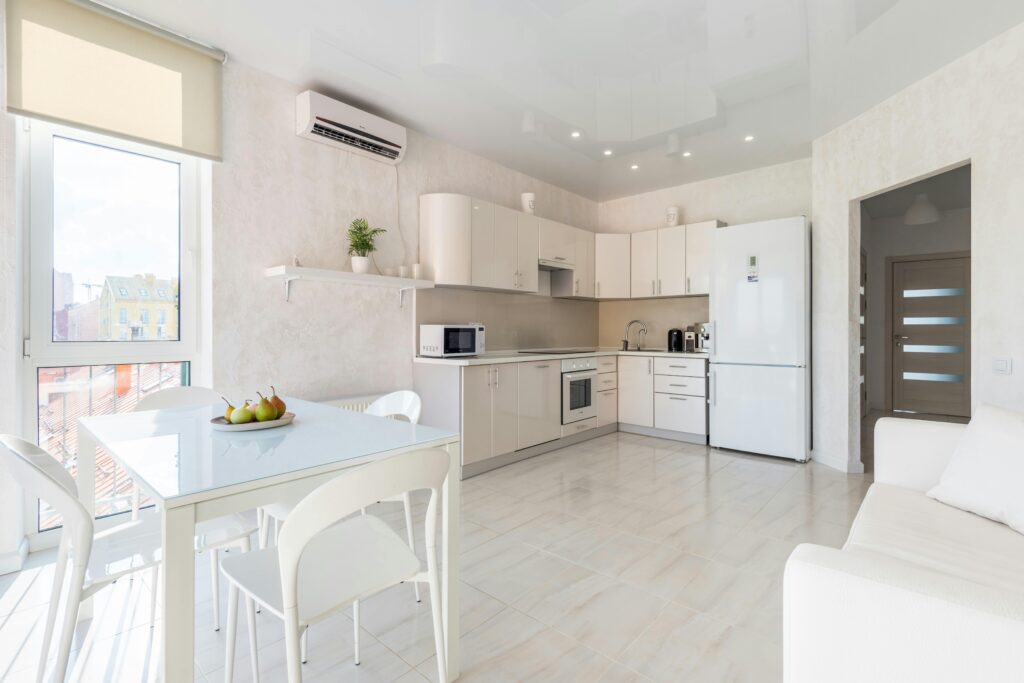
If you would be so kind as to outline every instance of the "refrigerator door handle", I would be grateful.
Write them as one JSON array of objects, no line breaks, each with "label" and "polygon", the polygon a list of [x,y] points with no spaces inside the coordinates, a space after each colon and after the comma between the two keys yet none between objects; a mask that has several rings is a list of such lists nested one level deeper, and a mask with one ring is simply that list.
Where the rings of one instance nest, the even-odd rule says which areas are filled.
[{"label": "refrigerator door handle", "polygon": [[717,400],[717,374],[712,370],[710,373],[711,384],[710,399],[710,404],[715,407]]}]

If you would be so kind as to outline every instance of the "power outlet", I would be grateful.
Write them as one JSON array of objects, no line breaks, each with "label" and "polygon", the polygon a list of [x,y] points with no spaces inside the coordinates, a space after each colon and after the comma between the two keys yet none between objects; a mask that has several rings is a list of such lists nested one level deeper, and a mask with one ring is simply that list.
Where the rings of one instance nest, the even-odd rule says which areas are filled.
[{"label": "power outlet", "polygon": [[993,360],[992,367],[994,374],[1008,375],[1012,374],[1012,359],[1008,358],[998,358]]}]

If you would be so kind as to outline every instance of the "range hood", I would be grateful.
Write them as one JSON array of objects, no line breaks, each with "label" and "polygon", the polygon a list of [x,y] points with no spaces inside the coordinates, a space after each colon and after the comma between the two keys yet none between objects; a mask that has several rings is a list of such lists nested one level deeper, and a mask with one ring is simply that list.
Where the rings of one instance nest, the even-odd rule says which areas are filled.
[{"label": "range hood", "polygon": [[574,271],[574,265],[562,261],[543,259],[538,259],[538,268],[543,271]]}]

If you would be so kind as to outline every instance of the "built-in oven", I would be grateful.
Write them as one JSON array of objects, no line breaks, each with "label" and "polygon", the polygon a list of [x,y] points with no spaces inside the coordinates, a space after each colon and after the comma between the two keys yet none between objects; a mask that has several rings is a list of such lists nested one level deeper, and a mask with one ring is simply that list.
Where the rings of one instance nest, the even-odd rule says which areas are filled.
[{"label": "built-in oven", "polygon": [[597,375],[597,362],[595,357],[586,358],[564,359],[562,363],[562,424],[564,425],[596,417],[597,411],[595,400]]},{"label": "built-in oven", "polygon": [[420,326],[420,336],[419,356],[447,358],[473,356],[485,353],[485,327],[477,322],[467,324],[425,324]]}]

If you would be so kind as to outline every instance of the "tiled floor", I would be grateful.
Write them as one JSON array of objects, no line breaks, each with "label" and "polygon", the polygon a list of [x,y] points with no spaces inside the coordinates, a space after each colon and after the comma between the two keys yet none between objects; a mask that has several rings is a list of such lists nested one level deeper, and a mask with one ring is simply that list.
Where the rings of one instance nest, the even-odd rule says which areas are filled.
[{"label": "tiled floor", "polygon": [[[821,466],[719,452],[702,447],[625,434],[614,434],[525,461],[464,482],[462,557],[462,679],[466,681],[772,681],[781,679],[781,581],[785,558],[799,542],[841,545],[871,478],[846,475]],[[420,681],[434,679],[433,643],[427,599],[417,605],[410,586],[398,586],[363,603],[362,665],[352,664],[352,624],[345,613],[311,629],[306,681]],[[159,651],[149,623],[148,586],[144,577],[133,582],[122,580],[100,595],[92,628],[77,635],[73,680],[155,681]],[[0,681],[33,680],[53,556],[39,553],[23,573],[0,578]],[[197,681],[222,681],[224,634],[211,631],[211,598],[206,559],[198,558]],[[283,681],[283,627],[270,614],[258,617],[262,681]],[[245,632],[239,640],[235,681],[250,680]],[[401,507],[393,505],[373,511],[401,527]],[[421,515],[425,502],[417,498],[416,511]]]}]

